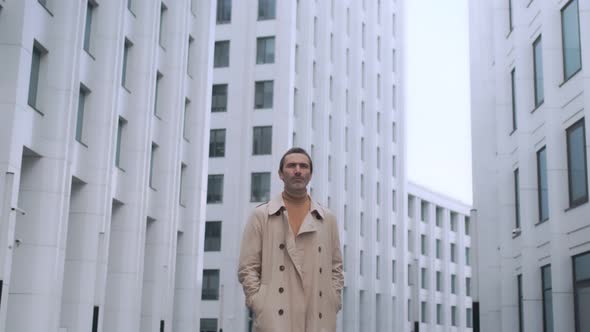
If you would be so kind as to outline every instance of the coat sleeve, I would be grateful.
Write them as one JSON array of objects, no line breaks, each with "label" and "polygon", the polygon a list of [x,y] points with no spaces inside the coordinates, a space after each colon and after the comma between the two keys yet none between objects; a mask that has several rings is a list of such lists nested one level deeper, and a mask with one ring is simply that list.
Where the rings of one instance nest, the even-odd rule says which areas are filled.
[{"label": "coat sleeve", "polygon": [[342,257],[340,245],[339,232],[335,217],[332,221],[332,245],[333,243],[332,252],[332,286],[339,296],[344,286],[344,277],[343,272]]},{"label": "coat sleeve", "polygon": [[244,230],[241,245],[238,270],[238,277],[239,281],[242,285],[244,293],[246,297],[246,303],[249,307],[252,296],[258,292],[261,282],[262,246],[262,234],[261,223],[257,216],[255,211],[250,217]]}]

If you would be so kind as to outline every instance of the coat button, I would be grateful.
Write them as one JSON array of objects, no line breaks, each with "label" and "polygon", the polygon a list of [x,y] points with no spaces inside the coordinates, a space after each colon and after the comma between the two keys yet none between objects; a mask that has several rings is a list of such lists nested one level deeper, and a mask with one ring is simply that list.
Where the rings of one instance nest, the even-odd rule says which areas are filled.
[{"label": "coat button", "polygon": [[284,271],[285,270],[285,266],[284,265],[280,265],[279,269],[281,270],[279,271]]},{"label": "coat button", "polygon": [[322,313],[320,311],[319,315],[319,319],[323,318],[322,317]]},{"label": "coat button", "polygon": [[319,296],[322,297],[322,291],[319,291]]},{"label": "coat button", "polygon": [[318,252],[321,252],[321,246],[318,247]]},{"label": "coat button", "polygon": [[279,288],[279,293],[283,293],[284,292],[284,288],[282,287]]},{"label": "coat button", "polygon": [[320,266],[319,271],[320,275],[322,272],[322,268]]},{"label": "coat button", "polygon": [[279,246],[279,249],[283,250],[285,247],[285,245],[281,243]]},{"label": "coat button", "polygon": [[283,315],[284,312],[283,309],[280,309],[278,312],[279,315]]}]

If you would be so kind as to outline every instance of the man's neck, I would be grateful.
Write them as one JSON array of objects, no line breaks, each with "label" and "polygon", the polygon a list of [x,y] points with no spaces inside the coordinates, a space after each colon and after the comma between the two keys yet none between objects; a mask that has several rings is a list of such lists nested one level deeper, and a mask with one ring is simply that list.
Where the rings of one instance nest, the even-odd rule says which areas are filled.
[{"label": "man's neck", "polygon": [[303,203],[307,201],[308,199],[307,191],[298,192],[292,193],[294,192],[289,192],[285,189],[282,194],[283,199],[290,202],[297,204],[298,203]]}]

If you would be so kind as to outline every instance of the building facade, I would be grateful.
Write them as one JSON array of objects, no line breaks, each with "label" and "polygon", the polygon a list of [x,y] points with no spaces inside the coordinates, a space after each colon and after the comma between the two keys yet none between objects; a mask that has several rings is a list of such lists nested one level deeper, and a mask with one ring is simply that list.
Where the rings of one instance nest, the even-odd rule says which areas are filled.
[{"label": "building facade", "polygon": [[484,2],[470,2],[472,115],[474,211],[473,218],[477,223],[478,263],[475,300],[480,302],[479,318],[482,330],[507,331],[553,331],[578,332],[590,330],[590,291],[590,206],[588,202],[588,140],[585,129],[588,123],[586,107],[590,106],[590,96],[584,92],[590,83],[586,74],[590,64],[590,4],[586,1],[518,1],[500,0]]},{"label": "building facade", "polygon": [[209,128],[210,89],[212,73],[215,4],[207,1],[78,1],[33,0],[29,1],[0,1],[0,202],[0,331],[193,331],[198,329],[201,291],[207,163],[206,153]]}]

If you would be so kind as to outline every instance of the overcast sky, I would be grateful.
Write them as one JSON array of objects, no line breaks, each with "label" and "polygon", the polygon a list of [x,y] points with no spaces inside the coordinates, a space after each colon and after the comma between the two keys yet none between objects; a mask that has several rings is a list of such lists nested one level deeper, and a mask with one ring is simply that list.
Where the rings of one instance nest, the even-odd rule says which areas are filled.
[{"label": "overcast sky", "polygon": [[472,202],[471,173],[470,97],[469,80],[468,17],[467,0],[405,0],[407,29],[405,31],[407,54],[406,109],[408,130],[407,134],[408,176],[411,181],[433,190],[469,204]]}]

